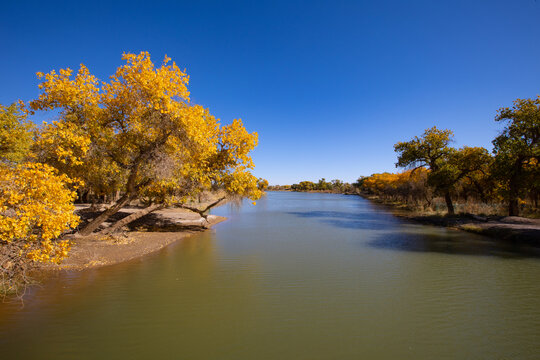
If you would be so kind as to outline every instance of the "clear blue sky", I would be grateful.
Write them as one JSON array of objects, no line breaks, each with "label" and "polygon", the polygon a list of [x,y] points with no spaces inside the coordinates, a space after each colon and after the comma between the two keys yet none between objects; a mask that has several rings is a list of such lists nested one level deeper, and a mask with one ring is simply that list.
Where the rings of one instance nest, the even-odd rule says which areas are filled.
[{"label": "clear blue sky", "polygon": [[206,1],[173,2],[147,1],[141,2],[77,1],[3,2],[0,14],[0,103],[8,104],[18,99],[29,100],[38,95],[36,72],[68,67],[75,68],[82,62],[100,79],[105,79],[120,65],[122,52],[149,51],[157,63],[167,54],[189,73],[192,100],[207,107],[224,122],[241,117],[249,131],[258,131],[260,143],[253,155],[257,166],[255,174],[268,179],[271,184],[288,184],[302,180],[341,179],[351,182],[361,175],[395,170],[393,144],[422,133],[424,129],[434,125],[455,130],[456,146],[466,145],[491,147],[491,140],[502,127],[493,120],[498,107],[509,106],[515,98],[534,97],[540,93],[540,3],[534,0],[440,1],[388,1],[254,1],[250,2]]}]

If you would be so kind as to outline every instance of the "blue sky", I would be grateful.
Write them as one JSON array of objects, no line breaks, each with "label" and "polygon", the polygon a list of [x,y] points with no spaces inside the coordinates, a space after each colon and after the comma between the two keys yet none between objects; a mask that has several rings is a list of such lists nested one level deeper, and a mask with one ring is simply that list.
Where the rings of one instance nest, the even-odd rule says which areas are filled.
[{"label": "blue sky", "polygon": [[[484,146],[491,150],[491,141],[502,127],[493,120],[498,108],[511,105],[514,99],[540,95],[540,2],[532,0],[484,1],[388,1],[267,1],[235,2],[219,1],[159,2],[55,1],[3,3],[0,15],[0,103],[8,104],[18,99],[29,100],[38,96],[36,72],[68,67],[75,68],[82,62],[98,77],[105,80],[120,65],[122,52],[149,51],[157,63],[167,54],[189,73],[192,100],[207,107],[224,122],[241,117],[249,131],[259,132],[259,146],[253,154],[256,165],[255,175],[266,178],[273,184],[290,184],[301,180],[340,179],[351,182],[360,176],[383,171],[395,171],[393,144],[420,134],[428,127],[450,128],[455,132],[456,146]],[[35,118],[37,122],[52,116],[48,114]]]}]

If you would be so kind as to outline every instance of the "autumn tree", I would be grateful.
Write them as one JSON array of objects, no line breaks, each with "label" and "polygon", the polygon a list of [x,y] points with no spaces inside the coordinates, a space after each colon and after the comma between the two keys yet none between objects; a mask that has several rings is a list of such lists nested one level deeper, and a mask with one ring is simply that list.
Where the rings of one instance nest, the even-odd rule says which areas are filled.
[{"label": "autumn tree", "polygon": [[310,191],[315,189],[316,188],[316,184],[310,181],[301,181],[301,182],[297,184],[294,184],[290,187],[295,191]]},{"label": "autumn tree", "polygon": [[53,262],[57,263],[67,256],[70,246],[69,241],[61,239],[62,233],[77,226],[79,219],[74,213],[73,201],[76,195],[74,189],[77,185],[65,175],[59,175],[55,169],[46,165],[34,163],[27,163],[18,165],[0,164],[0,293],[11,293],[19,291],[28,283],[27,272],[37,263]]},{"label": "autumn tree", "polygon": [[202,106],[191,104],[187,87],[189,76],[166,56],[161,67],[156,68],[146,51],[139,54],[124,54],[125,65],[119,67],[108,82],[99,82],[83,64],[74,77],[71,68],[38,75],[43,81],[39,86],[42,92],[29,106],[34,110],[60,109],[60,119],[44,128],[38,141],[41,158],[70,176],[82,179],[91,190],[108,192],[119,191],[123,194],[116,202],[78,232],[82,235],[88,235],[124,206],[135,199],[146,199],[147,208],[136,216],[141,216],[164,206],[181,205],[201,191],[221,188],[230,193],[257,199],[261,193],[257,188],[257,180],[250,172],[254,166],[249,153],[257,144],[257,133],[247,133],[240,119],[224,126]]},{"label": "autumn tree", "polygon": [[447,180],[451,187],[462,181],[468,183],[473,190],[478,196],[482,202],[488,203],[488,194],[492,191],[493,185],[491,181],[491,175],[490,170],[493,160],[488,150],[482,147],[471,147],[466,146],[453,152],[448,162],[448,166],[451,170],[449,172],[449,176]]},{"label": "autumn tree", "polygon": [[317,182],[317,189],[323,191],[330,190],[332,187],[332,185],[329,181],[328,183],[324,177]]},{"label": "autumn tree", "polygon": [[338,179],[335,179],[331,181],[331,185],[333,190],[339,192],[340,192],[343,190],[344,186],[344,182]]},{"label": "autumn tree", "polygon": [[453,137],[453,132],[450,130],[440,130],[435,127],[425,130],[424,134],[420,137],[415,137],[411,140],[407,142],[399,142],[395,144],[394,149],[398,154],[398,158],[397,167],[403,167],[415,169],[422,167],[426,167],[430,170],[429,181],[437,190],[443,194],[449,214],[454,214],[454,208],[451,197],[450,190],[446,183],[442,183],[438,180],[444,179],[438,175],[447,161],[453,150],[449,145]]},{"label": "autumn tree", "polygon": [[[470,147],[466,146],[460,149],[450,149],[447,155],[436,170],[430,172],[428,176],[428,183],[432,185],[440,191],[448,195],[450,200],[446,199],[447,205],[452,203],[451,195],[454,191],[456,185],[461,181],[466,178],[477,186],[477,190],[481,197],[485,198],[485,191],[479,187],[481,180],[487,176],[487,170],[491,161],[491,157],[486,149],[481,147]],[[453,211],[448,212],[453,214]]]},{"label": "autumn tree", "polygon": [[15,103],[9,106],[0,105],[0,160],[4,162],[18,163],[24,160],[29,154],[33,141],[33,126],[31,122],[27,121],[25,112],[21,104]]},{"label": "autumn tree", "polygon": [[60,239],[63,233],[77,226],[79,219],[74,213],[73,201],[78,183],[74,182],[65,175],[59,175],[55,169],[49,166],[33,162],[35,157],[31,150],[34,144],[33,124],[27,120],[24,104],[18,103],[6,107],[0,105],[0,294],[22,292],[29,281],[27,272],[41,262],[59,262],[67,255],[70,246],[68,241]]},{"label": "autumn tree", "polygon": [[539,191],[540,187],[540,167],[539,163],[540,157],[540,96],[535,99],[518,99],[514,101],[513,106],[499,109],[495,121],[507,122],[500,135],[493,140],[495,160],[493,167],[494,174],[502,185],[502,192],[508,203],[508,215],[513,216],[519,215],[519,199],[527,189]]},{"label": "autumn tree", "polygon": [[269,185],[269,184],[268,180],[261,178],[260,177],[257,181],[257,186],[259,190],[264,191],[268,189]]}]

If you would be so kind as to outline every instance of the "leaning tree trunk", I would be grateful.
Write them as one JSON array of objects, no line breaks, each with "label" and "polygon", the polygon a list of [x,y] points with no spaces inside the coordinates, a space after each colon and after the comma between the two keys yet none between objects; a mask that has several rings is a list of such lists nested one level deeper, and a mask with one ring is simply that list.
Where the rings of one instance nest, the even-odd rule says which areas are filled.
[{"label": "leaning tree trunk", "polygon": [[[164,204],[153,204],[149,206],[136,212],[131,214],[99,232],[99,234],[105,235],[113,233],[119,230],[123,227],[132,222],[144,216],[149,214],[154,211],[162,209],[166,207]],[[188,206],[181,204],[177,204],[178,207],[189,210],[198,214],[204,219],[207,220],[207,212],[212,208],[216,206],[226,198],[223,197],[210,204],[204,209],[200,209],[193,207]]]},{"label": "leaning tree trunk", "polygon": [[126,184],[126,189],[125,193],[121,198],[117,200],[115,204],[106,210],[90,222],[78,232],[78,235],[86,236],[91,234],[95,230],[106,220],[111,216],[118,212],[123,207],[136,197],[139,189],[148,182],[137,184],[136,181],[140,164],[145,159],[141,154],[132,167]]},{"label": "leaning tree trunk", "polygon": [[449,216],[450,215],[454,215],[454,208],[450,194],[451,193],[447,191],[444,195],[447,208]]},{"label": "leaning tree trunk", "polygon": [[114,205],[103,212],[91,221],[80,230],[78,231],[78,235],[86,236],[91,234],[95,230],[106,220],[111,216],[118,212],[120,209],[130,202],[134,198],[129,194],[124,194]]},{"label": "leaning tree trunk", "polygon": [[98,233],[105,235],[113,233],[119,230],[123,227],[132,222],[154,211],[159,210],[165,207],[163,204],[153,204],[127,216],[108,227]]}]

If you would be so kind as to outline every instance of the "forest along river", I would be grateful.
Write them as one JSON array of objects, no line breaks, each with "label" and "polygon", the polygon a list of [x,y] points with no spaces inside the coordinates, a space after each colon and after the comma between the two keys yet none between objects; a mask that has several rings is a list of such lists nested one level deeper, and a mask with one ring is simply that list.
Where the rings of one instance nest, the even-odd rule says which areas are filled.
[{"label": "forest along river", "polygon": [[271,192],[254,207],[249,201],[239,208],[227,205],[213,212],[230,218],[211,231],[199,234],[139,260],[98,269],[65,274],[47,282],[28,296],[23,306],[0,304],[0,355],[7,359],[289,359],[538,359],[540,354],[540,257],[525,249],[499,245],[485,238],[457,231],[409,223],[360,197],[331,194]]}]

